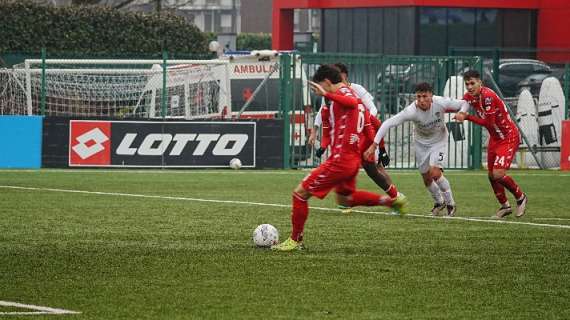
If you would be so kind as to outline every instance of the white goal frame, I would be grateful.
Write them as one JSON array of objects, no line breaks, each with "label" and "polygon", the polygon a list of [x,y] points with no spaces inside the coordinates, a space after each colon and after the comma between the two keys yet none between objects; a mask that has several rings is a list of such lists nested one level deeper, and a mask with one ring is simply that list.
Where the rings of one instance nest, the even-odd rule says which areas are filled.
[{"label": "white goal frame", "polygon": [[[217,59],[209,60],[173,60],[145,59],[26,59],[22,68],[13,68],[15,73],[23,72],[25,76],[25,91],[27,112],[29,115],[33,114],[32,83],[32,76],[40,78],[43,71],[46,75],[59,74],[98,74],[103,75],[138,74],[148,76],[150,81],[145,85],[145,91],[150,91],[152,96],[148,110],[149,118],[159,118],[156,111],[160,109],[160,104],[156,106],[157,92],[163,89],[163,77],[166,72],[166,89],[176,86],[183,86],[186,100],[189,99],[190,86],[193,80],[201,80],[198,72],[191,71],[193,67],[204,65],[220,66],[215,73],[219,80],[220,93],[218,103],[217,114],[210,114],[202,116],[192,116],[188,101],[184,101],[185,111],[183,116],[172,116],[168,118],[182,118],[189,119],[196,118],[221,117],[224,113],[231,114],[231,93],[229,61]],[[113,66],[111,65],[123,66],[149,65],[153,66],[147,69],[137,68],[88,68],[50,68],[49,65],[72,65],[76,66],[87,65],[93,66],[102,65]],[[45,70],[41,67],[45,63]],[[167,68],[163,67],[166,62]]]}]

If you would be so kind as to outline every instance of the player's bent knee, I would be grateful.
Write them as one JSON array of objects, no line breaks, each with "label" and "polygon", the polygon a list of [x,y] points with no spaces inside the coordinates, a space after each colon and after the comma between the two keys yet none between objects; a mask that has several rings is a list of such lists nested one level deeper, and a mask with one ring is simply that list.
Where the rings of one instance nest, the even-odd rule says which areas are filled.
[{"label": "player's bent knee", "polygon": [[492,178],[494,180],[498,180],[504,177],[506,172],[505,171],[505,170],[500,169],[498,170],[493,170],[491,174],[490,172],[490,178]]},{"label": "player's bent knee", "polygon": [[430,173],[433,180],[435,181],[441,178],[442,174],[442,172],[441,168],[437,167],[431,167],[430,169]]},{"label": "player's bent knee", "polygon": [[302,184],[300,184],[292,191],[297,194],[303,198],[306,199],[310,198],[311,194],[308,191],[303,188]]}]

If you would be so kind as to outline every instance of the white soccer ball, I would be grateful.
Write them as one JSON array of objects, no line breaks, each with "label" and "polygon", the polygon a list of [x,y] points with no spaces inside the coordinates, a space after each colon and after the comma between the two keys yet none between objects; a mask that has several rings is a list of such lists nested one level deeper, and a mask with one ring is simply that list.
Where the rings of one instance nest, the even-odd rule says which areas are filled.
[{"label": "white soccer ball", "polygon": [[234,158],[230,160],[229,164],[230,168],[235,169],[235,170],[240,169],[242,165],[241,160],[237,158]]},{"label": "white soccer ball", "polygon": [[273,226],[269,224],[260,224],[253,232],[252,238],[254,243],[257,247],[269,247],[278,243],[279,239],[279,234],[277,229]]}]

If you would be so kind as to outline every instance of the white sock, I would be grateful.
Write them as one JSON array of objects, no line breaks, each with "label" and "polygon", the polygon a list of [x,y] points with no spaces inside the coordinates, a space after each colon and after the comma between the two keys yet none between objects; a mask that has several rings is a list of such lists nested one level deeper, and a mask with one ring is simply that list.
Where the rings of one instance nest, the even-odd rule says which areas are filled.
[{"label": "white sock", "polygon": [[444,198],[443,200],[442,194],[439,187],[436,183],[432,181],[431,186],[430,184],[427,188],[431,195],[434,201],[439,204],[444,203]]},{"label": "white sock", "polygon": [[455,203],[453,197],[451,188],[448,180],[443,176],[440,177],[440,178],[434,181],[437,185],[441,191],[443,197],[448,205],[455,205]]}]

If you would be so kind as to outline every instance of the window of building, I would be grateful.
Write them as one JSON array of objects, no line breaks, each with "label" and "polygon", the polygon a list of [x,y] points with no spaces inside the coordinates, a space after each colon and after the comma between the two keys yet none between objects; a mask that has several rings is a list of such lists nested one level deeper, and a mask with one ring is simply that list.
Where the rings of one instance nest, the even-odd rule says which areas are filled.
[{"label": "window of building", "polygon": [[536,34],[536,13],[532,10],[518,10],[511,9],[502,11],[502,47],[516,47],[521,48],[536,47],[536,42],[535,36]]},{"label": "window of building", "polygon": [[224,28],[230,28],[231,30],[232,24],[232,15],[228,14],[222,14],[221,17],[221,27]]},{"label": "window of building", "polygon": [[211,12],[205,12],[204,15],[204,31],[207,32],[212,32],[214,31],[213,24],[213,13]]},{"label": "window of building", "polygon": [[447,18],[448,42],[448,46],[459,47],[473,47],[475,43],[476,26],[475,22],[476,18],[476,9],[453,9],[449,8]]},{"label": "window of building", "polygon": [[482,47],[491,47],[495,46],[499,43],[500,37],[500,31],[498,21],[498,9],[477,9],[476,25],[475,46]]},{"label": "window of building", "polygon": [[447,8],[441,8],[421,7],[419,10],[419,39],[418,43],[419,47],[419,54],[426,55],[444,55],[447,51]]},{"label": "window of building", "polygon": [[[536,46],[536,14],[535,10],[493,9],[443,8],[422,7],[418,9],[419,35],[418,53],[424,55],[447,55],[449,47],[458,48],[478,48],[503,47],[532,48]],[[482,54],[482,52],[473,50],[472,52],[461,50],[461,54]]]}]

